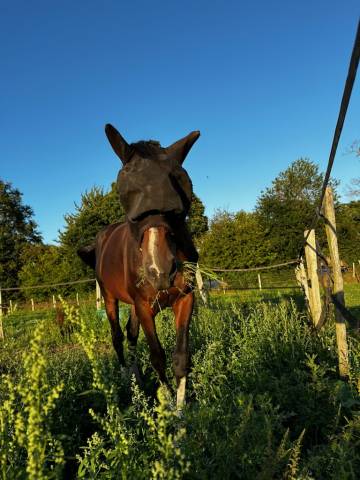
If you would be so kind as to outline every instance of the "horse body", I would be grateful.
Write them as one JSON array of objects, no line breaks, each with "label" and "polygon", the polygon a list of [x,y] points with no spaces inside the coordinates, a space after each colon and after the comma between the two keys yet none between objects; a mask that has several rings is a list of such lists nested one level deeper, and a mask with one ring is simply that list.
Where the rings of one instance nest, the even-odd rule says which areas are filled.
[{"label": "horse body", "polygon": [[114,224],[105,228],[97,235],[95,245],[81,249],[77,252],[84,261],[95,269],[96,275],[104,300],[106,312],[110,323],[113,344],[121,364],[125,365],[123,346],[124,337],[119,324],[118,302],[121,301],[131,305],[131,312],[126,326],[129,356],[133,371],[139,379],[136,363],[136,348],[140,324],[144,332],[149,346],[151,362],[161,381],[167,384],[165,353],[156,334],[155,316],[162,308],[171,307],[175,315],[176,344],[173,356],[173,366],[177,384],[177,404],[180,408],[184,401],[186,378],[190,366],[189,345],[189,327],[194,301],[192,285],[184,276],[181,266],[184,261],[197,262],[198,255],[186,226],[185,217],[189,210],[192,190],[191,182],[181,164],[193,144],[199,136],[199,132],[193,132],[166,149],[153,141],[128,145],[115,128],[107,124],[106,133],[115,152],[121,159],[124,166],[118,177],[119,194],[127,215],[127,222]]},{"label": "horse body", "polygon": [[183,273],[176,268],[186,260],[192,259],[176,246],[176,238],[170,240],[173,235],[171,224],[159,216],[151,217],[144,222],[141,241],[137,242],[128,223],[111,225],[100,232],[96,240],[96,259],[95,270],[104,300],[106,312],[111,325],[112,341],[120,362],[124,365],[123,341],[124,337],[119,324],[118,305],[119,300],[132,306],[126,328],[130,361],[134,373],[138,376],[135,353],[140,324],[144,331],[150,350],[150,357],[153,365],[159,376],[160,381],[168,383],[165,372],[165,354],[156,333],[155,316],[162,308],[173,307],[177,336],[176,346],[173,356],[173,365],[178,387],[178,404],[183,403],[185,379],[189,369],[189,327],[194,301],[194,296],[191,285],[185,279]]},{"label": "horse body", "polygon": [[189,290],[189,285],[185,280],[182,272],[177,270],[177,266],[186,261],[196,261],[194,254],[190,255],[181,250],[176,244],[176,239],[168,243],[167,235],[173,230],[170,224],[164,219],[157,216],[148,218],[145,224],[141,242],[138,244],[132,233],[128,223],[119,223],[108,226],[97,235],[95,250],[96,263],[95,270],[97,279],[104,292],[107,296],[115,298],[128,304],[134,305],[141,300],[154,304],[154,301],[162,307],[171,306],[174,300]]}]

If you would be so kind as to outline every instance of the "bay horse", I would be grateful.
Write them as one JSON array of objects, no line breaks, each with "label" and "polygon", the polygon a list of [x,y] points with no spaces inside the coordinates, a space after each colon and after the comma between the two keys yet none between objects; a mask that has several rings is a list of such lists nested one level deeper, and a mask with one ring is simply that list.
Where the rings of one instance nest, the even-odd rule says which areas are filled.
[{"label": "bay horse", "polygon": [[[160,381],[168,385],[165,354],[156,332],[155,317],[160,310],[166,307],[171,307],[175,315],[176,343],[173,355],[173,369],[175,374],[177,387],[177,406],[180,410],[185,400],[186,379],[190,365],[189,342],[189,327],[194,303],[193,280],[186,275],[181,267],[186,262],[197,262],[198,255],[186,225],[185,218],[190,205],[185,205],[187,196],[179,175],[174,179],[174,168],[169,169],[169,165],[177,168],[182,163],[191,147],[201,133],[194,132],[165,149],[152,141],[128,145],[118,131],[108,124],[105,130],[112,147],[129,171],[126,187],[133,182],[132,169],[136,177],[136,162],[148,166],[152,171],[162,165],[155,179],[156,189],[152,191],[152,198],[144,197],[144,192],[151,190],[152,185],[147,186],[147,179],[142,178],[140,192],[142,201],[136,204],[135,187],[130,188],[131,193],[121,202],[130,208],[125,209],[127,214],[125,223],[117,223],[108,226],[98,233],[94,245],[80,249],[77,253],[86,263],[94,268],[104,301],[107,316],[111,326],[112,342],[121,365],[125,365],[123,346],[124,336],[119,324],[118,302],[121,301],[131,305],[131,312],[126,327],[129,357],[133,371],[137,377],[136,350],[140,324],[146,337],[150,352],[151,362],[158,375]],[[126,205],[129,196],[135,200]],[[120,196],[124,185],[119,185]]]}]

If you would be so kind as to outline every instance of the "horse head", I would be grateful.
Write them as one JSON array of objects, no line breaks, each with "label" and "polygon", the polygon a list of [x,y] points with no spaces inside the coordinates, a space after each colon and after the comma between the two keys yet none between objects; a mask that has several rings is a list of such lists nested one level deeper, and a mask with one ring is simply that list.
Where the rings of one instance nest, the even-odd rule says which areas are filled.
[{"label": "horse head", "polygon": [[192,183],[186,171],[182,165],[191,148],[200,135],[200,131],[195,131],[165,148],[161,146],[159,142],[152,140],[128,144],[119,132],[111,125],[107,123],[105,131],[111,146],[123,163],[117,179],[117,186],[121,202],[125,210],[127,221],[134,236],[139,243],[142,254],[142,270],[145,278],[157,291],[166,290],[172,285],[176,272],[176,246],[174,230],[179,239],[179,224],[183,223],[190,208],[192,196]]},{"label": "horse head", "polygon": [[117,186],[121,202],[124,208],[127,218],[131,222],[136,222],[154,213],[175,215],[184,219],[189,212],[192,194],[192,183],[182,164],[191,148],[200,135],[200,131],[195,131],[167,147],[161,147],[160,143],[152,140],[129,144],[114,127],[109,124],[105,128],[106,134],[113,149],[122,161],[123,166],[118,175]]}]

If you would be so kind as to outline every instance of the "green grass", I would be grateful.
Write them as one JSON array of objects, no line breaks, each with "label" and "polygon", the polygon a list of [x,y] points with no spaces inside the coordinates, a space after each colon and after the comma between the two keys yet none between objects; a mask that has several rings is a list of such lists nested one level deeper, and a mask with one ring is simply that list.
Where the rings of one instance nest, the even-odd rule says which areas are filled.
[{"label": "green grass", "polygon": [[354,283],[350,284],[346,284],[344,288],[345,292],[345,301],[347,306],[352,314],[358,319],[360,319],[360,284]]},{"label": "green grass", "polygon": [[[73,331],[65,337],[61,336],[52,311],[23,316],[18,313],[4,319],[5,341],[0,344],[0,372],[3,376],[0,388],[0,478],[108,478],[148,479],[153,478],[218,479],[355,479],[360,477],[360,345],[357,336],[349,335],[351,374],[348,382],[338,380],[334,322],[330,321],[318,335],[310,329],[298,294],[281,290],[280,295],[273,292],[242,292],[233,296],[211,295],[209,309],[200,305],[195,312],[191,327],[192,368],[187,393],[188,403],[180,419],[173,408],[174,399],[162,390],[156,392],[157,378],[150,366],[148,348],[142,333],[139,340],[138,358],[145,377],[144,391],[134,387],[127,371],[119,368],[111,344],[107,321],[89,307],[73,313]],[[163,311],[157,320],[158,333],[168,357],[168,375],[172,380],[171,353],[175,344],[175,333],[170,311]],[[346,303],[356,312],[360,305],[360,290],[357,285],[346,285]],[[121,310],[121,323],[125,325],[128,309]],[[43,332],[35,327],[44,324]]]}]

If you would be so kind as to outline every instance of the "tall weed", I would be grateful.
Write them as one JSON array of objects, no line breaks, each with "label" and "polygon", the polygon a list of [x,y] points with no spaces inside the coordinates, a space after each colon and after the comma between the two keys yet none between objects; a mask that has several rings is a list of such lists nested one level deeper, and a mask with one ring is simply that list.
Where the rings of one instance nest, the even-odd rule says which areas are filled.
[{"label": "tall weed", "polygon": [[51,388],[46,369],[46,360],[43,349],[43,341],[46,331],[43,321],[36,328],[29,346],[29,351],[23,355],[23,373],[19,383],[15,384],[8,375],[2,377],[2,391],[4,399],[0,406],[0,466],[3,479],[17,478],[21,472],[25,471],[29,480],[39,480],[51,478],[57,478],[64,461],[61,443],[53,437],[49,429],[49,419],[63,388],[63,382]]}]

